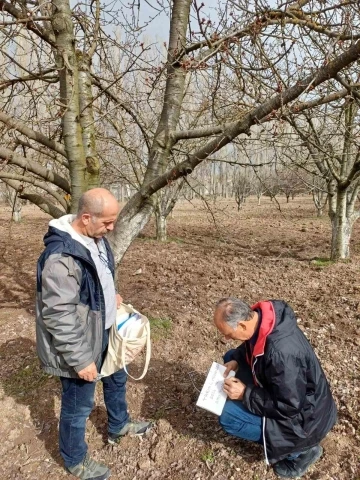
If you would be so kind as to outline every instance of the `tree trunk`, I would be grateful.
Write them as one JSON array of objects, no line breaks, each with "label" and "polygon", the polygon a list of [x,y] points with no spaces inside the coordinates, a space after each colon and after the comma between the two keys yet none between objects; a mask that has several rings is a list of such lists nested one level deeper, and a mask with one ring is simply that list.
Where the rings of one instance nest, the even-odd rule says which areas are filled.
[{"label": "tree trunk", "polygon": [[12,216],[13,221],[17,223],[21,221],[22,216],[21,215],[21,206],[15,206],[13,213],[13,218]]},{"label": "tree trunk", "polygon": [[100,164],[95,145],[95,127],[93,111],[93,103],[92,86],[90,74],[90,59],[87,54],[83,54],[78,51],[77,55],[79,67],[79,89],[80,111],[80,123],[82,131],[82,137],[86,161],[87,188],[94,188],[99,186],[100,180]]},{"label": "tree trunk", "polygon": [[168,241],[167,240],[167,216],[165,216],[157,207],[155,211],[156,227],[156,237],[157,241],[164,242]]},{"label": "tree trunk", "polygon": [[52,25],[56,38],[57,52],[55,56],[59,75],[60,85],[60,97],[63,135],[66,153],[68,157],[71,182],[71,212],[76,213],[79,198],[87,188],[86,163],[80,121],[79,80],[78,64],[75,49],[75,39],[73,29],[72,14],[68,0],[53,0],[54,13],[52,20]]},{"label": "tree trunk", "polygon": [[186,36],[189,20],[191,0],[182,0],[173,2],[173,9],[171,14],[169,44],[167,59],[167,78],[164,96],[163,106],[159,122],[150,151],[148,166],[144,177],[143,186],[153,180],[159,175],[165,172],[168,165],[170,153],[175,140],[170,137],[170,133],[175,130],[178,125],[184,93],[186,70],[176,59],[186,42]]},{"label": "tree trunk", "polygon": [[114,231],[109,237],[115,259],[115,264],[118,266],[132,242],[148,222],[154,210],[153,200],[149,197],[144,201],[139,192],[130,199],[121,211]]},{"label": "tree trunk", "polygon": [[331,253],[331,260],[347,259],[350,255],[349,245],[354,221],[351,215],[348,219],[347,204],[347,193],[346,188],[337,192],[336,213],[332,215],[332,230]]}]

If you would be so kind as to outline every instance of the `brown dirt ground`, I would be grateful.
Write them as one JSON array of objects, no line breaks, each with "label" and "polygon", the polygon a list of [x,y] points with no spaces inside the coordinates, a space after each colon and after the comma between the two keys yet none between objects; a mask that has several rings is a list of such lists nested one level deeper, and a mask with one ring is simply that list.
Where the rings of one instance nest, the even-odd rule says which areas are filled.
[{"label": "brown dirt ground", "polygon": [[[156,419],[156,426],[145,439],[126,437],[118,448],[105,447],[106,415],[99,384],[97,404],[88,422],[87,435],[91,453],[111,466],[114,478],[119,480],[146,479],[196,480],[276,479],[263,461],[261,448],[225,435],[220,430],[215,416],[195,407],[196,399],[211,361],[220,359],[229,346],[222,343],[211,321],[215,301],[225,295],[235,295],[253,302],[266,298],[283,298],[291,304],[299,317],[299,324],[312,343],[330,380],[339,410],[339,422],[323,442],[325,454],[305,478],[315,480],[360,480],[360,462],[360,290],[359,267],[360,256],[359,225],[355,229],[352,242],[352,258],[351,262],[321,267],[314,265],[313,259],[328,256],[330,235],[329,219],[315,217],[310,198],[301,198],[287,204],[280,198],[281,212],[266,198],[260,208],[252,198],[240,213],[231,201],[218,201],[215,210],[216,226],[207,210],[200,204],[180,203],[169,221],[169,242],[160,245],[152,238],[154,227],[152,222],[130,248],[121,266],[120,290],[124,298],[153,319],[153,355],[149,371],[144,381],[128,383],[128,400],[131,416]],[[35,349],[34,308],[35,266],[49,218],[32,207],[26,207],[21,224],[9,225],[10,211],[3,206],[0,213],[2,247],[0,254],[0,393],[0,474],[2,479],[61,479],[67,477],[57,452],[57,429],[60,391],[57,379],[43,374],[39,369]],[[133,275],[141,267],[142,274]]]}]

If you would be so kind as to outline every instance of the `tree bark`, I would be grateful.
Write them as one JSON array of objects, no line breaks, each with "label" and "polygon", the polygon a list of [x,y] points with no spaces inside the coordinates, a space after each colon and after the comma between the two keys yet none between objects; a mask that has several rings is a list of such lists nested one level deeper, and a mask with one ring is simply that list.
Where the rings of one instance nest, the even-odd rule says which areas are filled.
[{"label": "tree bark", "polygon": [[69,0],[53,0],[54,13],[52,20],[52,25],[55,35],[55,39],[57,48],[56,57],[56,64],[58,69],[60,82],[60,99],[62,106],[61,110],[62,120],[62,128],[65,148],[69,164],[71,183],[71,212],[76,213],[78,201],[82,194],[87,188],[87,177],[86,173],[87,169],[80,122],[79,81],[79,76],[77,59],[75,51],[75,39],[73,31],[73,25]]},{"label": "tree bark", "polygon": [[350,242],[353,226],[356,218],[354,214],[348,211],[347,189],[342,189],[338,188],[336,199],[336,210],[331,220],[332,226],[331,255],[331,260],[338,261],[336,260],[347,259],[350,257]]},{"label": "tree bark", "polygon": [[[0,121],[4,123],[6,126],[19,132],[26,136],[28,138],[34,140],[39,143],[47,147],[53,151],[59,154],[66,158],[66,152],[63,146],[59,143],[54,140],[50,139],[41,133],[33,130],[30,128],[23,122],[10,116],[4,112],[0,110]],[[67,161],[66,164],[67,167]]]},{"label": "tree bark", "polygon": [[56,173],[44,167],[38,163],[21,156],[10,150],[4,147],[0,147],[0,157],[7,161],[7,163],[15,165],[21,167],[25,170],[35,174],[39,176],[43,179],[59,187],[67,193],[70,193],[70,186],[68,182],[62,177]]},{"label": "tree bark", "polygon": [[184,94],[186,71],[176,58],[186,43],[186,33],[189,21],[191,0],[175,0],[173,4],[172,15],[170,25],[170,36],[169,40],[167,77],[162,110],[159,122],[150,151],[148,165],[140,192],[134,195],[129,201],[121,212],[111,239],[116,263],[118,265],[133,240],[149,220],[154,210],[154,202],[151,195],[160,189],[157,189],[149,194],[146,191],[149,184],[164,175],[169,162],[170,154],[174,141],[170,134],[177,128]]},{"label": "tree bark", "polygon": [[168,241],[167,240],[167,216],[164,215],[162,211],[157,208],[155,208],[156,228],[156,237],[157,241],[164,242]]},{"label": "tree bark", "polygon": [[[65,212],[40,195],[35,194],[19,193],[18,195],[20,199],[28,200],[35,205],[37,205],[41,210],[50,215],[54,218],[59,218],[65,214]],[[2,181],[8,185],[16,191],[21,191],[21,186],[20,182],[12,180],[6,179]]]},{"label": "tree bark", "polygon": [[118,265],[132,242],[148,222],[152,214],[154,208],[152,200],[146,200],[142,202],[136,203],[131,200],[130,199],[121,212],[114,231],[109,237],[109,240],[114,254],[116,265]]},{"label": "tree bark", "polygon": [[170,25],[170,31],[169,46],[167,60],[168,64],[167,71],[167,78],[162,111],[159,123],[150,152],[149,164],[144,179],[144,184],[148,183],[160,175],[164,173],[168,164],[171,148],[175,142],[170,134],[175,130],[178,124],[184,93],[186,71],[177,59],[182,49],[186,43],[186,35],[189,19],[191,0],[177,0],[173,2],[173,8]]},{"label": "tree bark", "polygon": [[88,188],[94,188],[99,186],[100,180],[100,164],[96,149],[95,136],[95,129],[93,109],[92,80],[90,74],[90,64],[91,60],[87,54],[78,53],[79,71],[79,88],[80,110],[80,122],[82,129],[82,137],[85,154],[86,162],[87,184]]}]

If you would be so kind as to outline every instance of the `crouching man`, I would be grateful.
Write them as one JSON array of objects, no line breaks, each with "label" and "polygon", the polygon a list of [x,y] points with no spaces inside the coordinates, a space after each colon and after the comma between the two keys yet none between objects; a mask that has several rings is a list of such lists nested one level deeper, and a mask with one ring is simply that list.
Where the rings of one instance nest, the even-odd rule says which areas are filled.
[{"label": "crouching man", "polygon": [[325,375],[311,345],[297,325],[295,314],[289,305],[279,300],[261,302],[251,307],[241,300],[233,298],[223,298],[217,304],[214,317],[215,326],[225,338],[243,342],[239,347],[226,353],[224,360],[226,367],[225,378],[231,370],[236,372],[235,377],[224,381],[224,390],[229,396],[219,420],[224,430],[231,435],[263,444],[266,462],[272,465],[275,472],[279,477],[294,478],[303,476],[311,466],[321,457],[323,450],[319,443],[335,424],[337,413],[335,404]]}]

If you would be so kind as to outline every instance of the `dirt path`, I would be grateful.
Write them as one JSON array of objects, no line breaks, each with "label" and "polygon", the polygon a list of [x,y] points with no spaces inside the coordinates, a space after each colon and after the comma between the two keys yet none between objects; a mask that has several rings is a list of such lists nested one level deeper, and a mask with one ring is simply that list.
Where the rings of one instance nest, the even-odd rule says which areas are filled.
[{"label": "dirt path", "polygon": [[[180,204],[169,223],[170,242],[160,245],[152,239],[154,225],[149,225],[127,253],[121,269],[120,290],[125,299],[151,317],[153,325],[153,356],[148,376],[141,382],[128,382],[128,399],[131,415],[156,419],[156,427],[146,439],[125,438],[120,446],[114,449],[104,445],[106,415],[99,384],[97,405],[89,419],[87,433],[91,453],[111,466],[114,479],[228,480],[268,480],[276,478],[263,462],[261,448],[224,435],[218,426],[216,417],[194,407],[197,396],[211,361],[218,360],[230,346],[222,343],[211,322],[214,303],[222,296],[232,294],[252,302],[266,298],[281,298],[289,302],[297,313],[299,324],[313,344],[331,383],[339,409],[339,422],[324,442],[325,455],[305,478],[315,480],[360,480],[360,287],[359,266],[360,254],[359,225],[354,233],[352,245],[353,257],[351,262],[323,267],[317,266],[313,259],[327,256],[330,237],[328,220],[314,217],[310,199],[294,199],[288,206],[281,200],[282,214],[267,199],[260,208],[251,200],[239,214],[231,202],[219,202],[216,214],[217,228],[201,205]],[[58,380],[41,373],[36,357],[34,319],[35,264],[42,247],[42,239],[49,218],[29,206],[21,224],[12,226],[9,234],[9,210],[2,208],[0,212],[0,231],[2,239],[0,281],[0,436],[1,479],[59,479],[69,477],[62,468],[57,451],[57,428],[60,401]],[[133,275],[141,267],[142,274]]]}]

